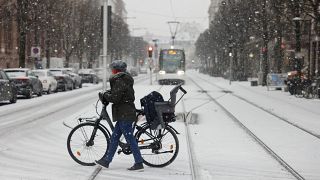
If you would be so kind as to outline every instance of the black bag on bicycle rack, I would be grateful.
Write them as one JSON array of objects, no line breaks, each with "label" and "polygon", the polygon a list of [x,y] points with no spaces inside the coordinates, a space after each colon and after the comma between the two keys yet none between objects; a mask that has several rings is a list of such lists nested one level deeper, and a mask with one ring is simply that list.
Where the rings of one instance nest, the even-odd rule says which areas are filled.
[{"label": "black bag on bicycle rack", "polygon": [[154,91],[149,94],[141,99],[140,100],[141,106],[143,106],[143,108],[147,122],[151,124],[151,127],[155,122],[157,125],[157,113],[155,107],[155,102],[164,102],[163,96],[158,92]]}]

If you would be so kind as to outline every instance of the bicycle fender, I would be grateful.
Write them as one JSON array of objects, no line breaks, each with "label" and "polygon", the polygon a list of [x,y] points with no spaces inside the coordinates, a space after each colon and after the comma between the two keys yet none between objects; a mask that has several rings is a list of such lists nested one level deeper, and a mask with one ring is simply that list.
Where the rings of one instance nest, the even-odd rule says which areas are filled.
[{"label": "bicycle fender", "polygon": [[168,124],[166,126],[172,129],[176,134],[180,134],[175,128]]},{"label": "bicycle fender", "polygon": [[106,131],[109,137],[110,138],[111,138],[111,134],[109,130],[102,124],[99,124],[100,127]]}]

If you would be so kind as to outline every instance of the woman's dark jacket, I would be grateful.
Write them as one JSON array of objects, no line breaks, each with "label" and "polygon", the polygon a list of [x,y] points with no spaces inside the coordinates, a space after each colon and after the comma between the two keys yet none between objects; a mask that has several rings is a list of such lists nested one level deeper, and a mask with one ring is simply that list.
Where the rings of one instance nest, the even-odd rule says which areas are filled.
[{"label": "woman's dark jacket", "polygon": [[121,72],[111,76],[109,80],[111,88],[111,90],[104,93],[104,99],[109,102],[113,103],[112,108],[112,113],[113,121],[123,120],[128,121],[135,121],[136,117],[136,109],[134,103],[135,98],[134,93],[135,93],[133,87],[134,81],[132,77],[128,73],[124,72]]}]

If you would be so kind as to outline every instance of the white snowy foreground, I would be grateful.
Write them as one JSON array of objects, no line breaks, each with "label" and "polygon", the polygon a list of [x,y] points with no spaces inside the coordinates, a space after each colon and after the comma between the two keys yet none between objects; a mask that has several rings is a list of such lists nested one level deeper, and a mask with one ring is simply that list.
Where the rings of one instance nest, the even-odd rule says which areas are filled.
[{"label": "white snowy foreground", "polygon": [[[272,90],[268,91],[266,87],[251,87],[249,82],[233,82],[230,86],[228,80],[208,76],[189,70],[187,82],[183,87],[189,92],[177,106],[176,111],[181,113],[184,109],[197,117],[195,122],[188,125],[190,132],[192,154],[196,179],[209,180],[218,180],[230,179],[243,180],[296,179],[276,161],[242,129],[232,120],[205,94],[200,92],[192,80],[196,81],[201,86],[213,97],[228,109],[265,143],[277,153],[306,179],[320,180],[320,140],[305,133],[259,110],[212,85],[213,83],[266,109],[318,135],[320,134],[320,99],[301,99],[291,96],[286,92]],[[76,123],[76,118],[80,116],[95,116],[95,110],[94,105],[97,99],[97,95],[102,85],[88,85],[82,89],[37,97],[29,100],[20,98],[16,104],[0,106],[0,180],[87,180],[96,167],[87,167],[79,165],[69,157],[66,146],[66,140],[70,129],[63,125],[63,121],[73,127]],[[96,179],[129,180],[133,179],[146,180],[162,180],[166,179],[183,180],[192,180],[192,172],[190,166],[189,150],[186,141],[186,127],[184,121],[177,121],[171,124],[179,131],[180,150],[176,160],[168,166],[163,168],[152,168],[145,166],[144,172],[130,172],[125,169],[133,164],[133,157],[122,154],[116,155],[109,169],[103,169]],[[136,107],[140,108],[139,100],[152,91],[159,90],[167,100],[172,86],[149,85],[149,79],[142,81],[136,81],[135,87],[136,95]]]}]

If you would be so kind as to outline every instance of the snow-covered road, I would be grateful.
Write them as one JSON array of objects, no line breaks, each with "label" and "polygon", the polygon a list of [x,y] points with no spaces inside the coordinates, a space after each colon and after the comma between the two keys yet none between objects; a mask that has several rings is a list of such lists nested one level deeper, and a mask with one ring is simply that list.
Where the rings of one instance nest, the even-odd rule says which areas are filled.
[{"label": "snow-covered road", "polygon": [[[214,98],[229,109],[262,139],[289,162],[302,173],[306,179],[320,179],[320,140],[310,137],[301,131],[287,125],[266,113],[258,110],[251,105],[227,93],[223,92],[213,84],[225,89],[285,118],[315,133],[320,135],[320,99],[310,100],[292,97],[287,93],[279,91],[269,91],[264,87],[250,87],[248,82],[234,82],[230,86],[228,81],[221,78],[215,78],[200,74],[191,70],[188,74],[189,78],[184,86],[188,93],[183,100],[177,105],[176,112],[190,111],[197,116],[196,122],[189,125],[196,178],[205,180],[210,179],[266,179],[296,179],[288,172],[264,150],[243,130],[235,123],[189,79],[195,80],[199,84]],[[71,126],[76,125],[76,118],[80,116],[91,116],[95,115],[94,105],[97,99],[97,94],[102,85],[88,85],[86,87],[72,91],[54,94],[28,100],[19,100],[16,104],[0,106],[0,179],[11,180],[36,180],[41,179],[60,180],[87,179],[96,167],[85,167],[78,164],[69,157],[66,147],[66,139],[70,129],[61,124],[64,122]],[[97,179],[166,179],[187,180],[192,178],[186,139],[186,134],[184,122],[178,121],[172,124],[179,132],[180,149],[177,159],[167,167],[161,168],[154,168],[146,167],[144,173],[129,172],[125,169],[133,164],[132,156],[116,155],[114,160],[109,170],[102,170]],[[158,90],[163,94],[165,99],[169,99],[169,93],[173,86],[149,85],[149,79],[138,80],[134,87],[136,92],[136,107],[140,108],[139,99],[154,90]]]}]

